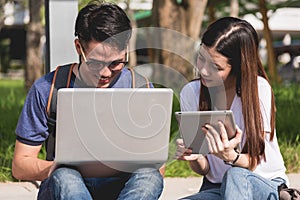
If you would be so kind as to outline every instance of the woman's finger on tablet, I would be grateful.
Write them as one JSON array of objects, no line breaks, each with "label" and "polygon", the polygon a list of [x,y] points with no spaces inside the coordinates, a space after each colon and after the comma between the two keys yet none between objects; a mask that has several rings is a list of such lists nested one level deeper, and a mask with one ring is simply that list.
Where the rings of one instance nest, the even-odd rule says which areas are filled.
[{"label": "woman's finger on tablet", "polygon": [[217,153],[217,149],[216,142],[214,137],[208,129],[207,129],[206,133],[205,131],[207,142],[208,140],[208,146],[211,154],[212,153]]},{"label": "woman's finger on tablet", "polygon": [[176,144],[179,145],[183,145],[183,139],[179,138],[177,139],[176,140]]},{"label": "woman's finger on tablet", "polygon": [[218,122],[218,123],[220,130],[220,135],[222,142],[222,146],[223,146],[222,150],[223,150],[229,147],[229,142],[227,133],[224,123],[221,121]]},{"label": "woman's finger on tablet", "polygon": [[220,136],[220,132],[219,134],[216,129],[212,126],[210,125],[206,125],[210,133],[212,133],[212,135],[214,139],[214,144],[212,144],[213,149],[214,147],[214,152],[216,153],[224,150],[224,146]]},{"label": "woman's finger on tablet", "polygon": [[232,146],[236,146],[241,142],[243,133],[241,129],[237,126],[236,127],[236,133],[235,137],[230,140],[230,142]]},{"label": "woman's finger on tablet", "polygon": [[209,138],[207,135],[207,133],[205,137],[206,139],[208,144],[208,148],[210,153],[213,153],[213,150],[210,139]]}]

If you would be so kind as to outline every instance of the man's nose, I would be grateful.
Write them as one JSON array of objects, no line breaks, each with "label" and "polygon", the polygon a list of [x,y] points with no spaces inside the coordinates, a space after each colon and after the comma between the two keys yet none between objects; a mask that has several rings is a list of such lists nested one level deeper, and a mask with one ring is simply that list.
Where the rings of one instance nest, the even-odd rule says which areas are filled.
[{"label": "man's nose", "polygon": [[99,72],[100,78],[102,76],[107,77],[111,76],[112,73],[108,66],[104,66]]}]

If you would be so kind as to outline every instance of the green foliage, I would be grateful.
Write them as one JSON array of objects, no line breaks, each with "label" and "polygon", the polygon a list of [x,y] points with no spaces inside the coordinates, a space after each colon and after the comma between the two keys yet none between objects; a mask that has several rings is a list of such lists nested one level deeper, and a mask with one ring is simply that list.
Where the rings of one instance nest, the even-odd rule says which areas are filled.
[{"label": "green foliage", "polygon": [[21,81],[0,80],[0,111],[1,109],[0,118],[0,181],[12,180],[11,173],[11,165],[13,154],[15,139],[15,127],[17,123],[20,112],[24,103],[25,95],[24,83]]},{"label": "green foliage", "polygon": [[286,138],[292,141],[299,137],[300,131],[298,125],[300,121],[300,86],[298,85],[291,85],[289,86],[273,86],[274,90],[275,99],[277,110],[276,119],[276,123],[277,135],[281,138]]},{"label": "green foliage", "polygon": [[300,166],[300,139],[298,134],[294,141],[293,139],[291,142],[291,140],[287,135],[286,137],[284,136],[280,137],[279,141],[279,145],[281,150],[281,152],[285,161],[285,165],[288,173],[295,173],[299,172]]},{"label": "green foliage", "polygon": [[79,0],[78,3],[79,7],[78,5],[79,9],[79,10],[83,8],[85,6],[91,1],[89,0]]},{"label": "green foliage", "polygon": [[201,176],[192,171],[190,167],[189,166],[188,162],[184,161],[174,160],[174,161],[168,164],[167,164],[166,168],[165,177],[192,177],[199,176],[199,177]]},{"label": "green foliage", "polygon": [[[79,10],[81,9],[88,4],[88,3],[94,1],[92,0],[78,0]],[[127,0],[126,1],[124,0],[98,0],[99,2],[103,1],[101,2],[109,2],[114,3],[127,2]]]},{"label": "green foliage", "polygon": [[285,164],[289,173],[295,172],[299,172],[300,166],[300,130],[298,125],[300,122],[300,85],[295,85],[283,86],[273,85],[274,92],[277,109],[276,120],[276,130],[279,143],[282,154],[285,161]]}]

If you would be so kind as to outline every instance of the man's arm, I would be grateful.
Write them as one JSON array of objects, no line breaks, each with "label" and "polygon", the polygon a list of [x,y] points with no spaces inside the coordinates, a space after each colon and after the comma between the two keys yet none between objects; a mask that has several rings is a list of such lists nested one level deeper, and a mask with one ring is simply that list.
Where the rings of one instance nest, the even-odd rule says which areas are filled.
[{"label": "man's arm", "polygon": [[43,160],[38,158],[38,153],[40,152],[42,145],[36,146],[27,145],[16,140],[13,160],[12,163],[12,175],[16,178],[22,180],[37,180],[41,181],[47,178],[48,176],[49,171],[53,163],[53,161],[49,161]]}]

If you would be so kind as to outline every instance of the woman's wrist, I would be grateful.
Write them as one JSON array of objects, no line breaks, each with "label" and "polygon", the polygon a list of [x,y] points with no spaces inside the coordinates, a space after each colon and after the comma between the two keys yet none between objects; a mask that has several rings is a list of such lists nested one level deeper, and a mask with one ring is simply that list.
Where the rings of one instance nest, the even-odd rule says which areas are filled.
[{"label": "woman's wrist", "polygon": [[224,163],[230,165],[235,165],[235,164],[238,160],[240,156],[240,152],[236,149],[238,148],[235,148],[234,151],[236,155],[232,158],[234,159],[226,160],[224,160]]},{"label": "woman's wrist", "polygon": [[190,161],[190,164],[195,172],[199,174],[204,176],[208,173],[210,168],[206,156],[205,156],[201,154],[200,153],[197,159],[192,161],[191,163]]}]

